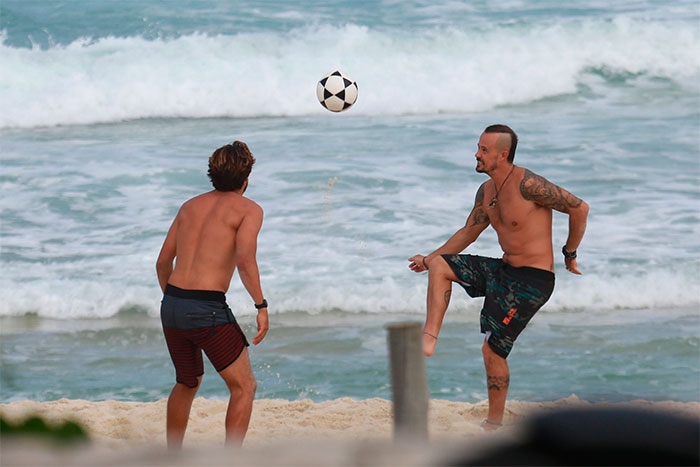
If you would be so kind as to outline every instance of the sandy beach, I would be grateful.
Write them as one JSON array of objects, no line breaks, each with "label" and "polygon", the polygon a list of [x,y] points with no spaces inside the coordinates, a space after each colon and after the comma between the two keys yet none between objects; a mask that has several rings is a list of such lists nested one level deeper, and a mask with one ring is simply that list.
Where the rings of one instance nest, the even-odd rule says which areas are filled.
[{"label": "sandy beach", "polygon": [[[472,446],[477,449],[489,444],[518,436],[521,423],[533,415],[575,408],[632,408],[683,416],[696,420],[700,419],[700,402],[664,402],[636,401],[612,404],[604,403],[592,404],[573,396],[553,402],[532,402],[508,401],[504,428],[498,433],[483,433],[478,426],[488,410],[486,400],[475,404],[432,399],[430,404],[429,427],[432,450],[409,446],[397,450],[392,443],[392,402],[382,399],[356,400],[345,398],[315,403],[310,400],[289,401],[278,399],[257,400],[244,446],[235,457],[238,465],[298,465],[313,461],[321,465],[357,464],[361,456],[371,456],[371,465],[429,465],[456,447]],[[165,399],[153,402],[90,401],[62,399],[48,402],[20,401],[0,405],[0,415],[11,421],[18,421],[30,415],[40,415],[50,423],[73,419],[85,427],[92,441],[90,449],[56,457],[44,450],[10,446],[3,455],[2,465],[30,464],[37,465],[50,461],[55,464],[100,464],[156,465],[166,461],[157,456],[165,454]],[[184,446],[184,455],[176,461],[172,458],[167,462],[183,462],[177,465],[197,464],[205,459],[230,463],[230,455],[221,450],[224,434],[225,401],[197,398],[194,402]]]}]

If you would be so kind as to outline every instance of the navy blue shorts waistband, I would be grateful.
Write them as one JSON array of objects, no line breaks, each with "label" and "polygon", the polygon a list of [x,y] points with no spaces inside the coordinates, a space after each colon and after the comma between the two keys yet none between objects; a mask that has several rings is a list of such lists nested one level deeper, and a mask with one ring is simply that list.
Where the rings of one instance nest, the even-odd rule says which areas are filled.
[{"label": "navy blue shorts waistband", "polygon": [[514,267],[504,262],[503,265],[505,271],[514,276],[522,280],[532,280],[548,282],[553,282],[555,278],[554,272],[547,270],[525,266],[521,267]]},{"label": "navy blue shorts waistband", "polygon": [[167,283],[164,294],[179,298],[216,301],[222,303],[226,303],[225,293],[220,291],[200,290],[190,290],[177,287]]}]

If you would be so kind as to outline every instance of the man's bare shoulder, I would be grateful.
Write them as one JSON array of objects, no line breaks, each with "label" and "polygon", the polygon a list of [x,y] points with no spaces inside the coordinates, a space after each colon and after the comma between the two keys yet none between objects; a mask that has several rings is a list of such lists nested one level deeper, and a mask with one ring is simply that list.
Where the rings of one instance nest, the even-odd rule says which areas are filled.
[{"label": "man's bare shoulder", "polygon": [[478,188],[476,192],[475,199],[475,205],[479,205],[483,203],[484,197],[487,190],[492,190],[493,183],[494,182],[490,179],[481,184]]},{"label": "man's bare shoulder", "polygon": [[264,213],[262,207],[256,202],[251,199],[241,195],[241,202],[243,203],[248,214],[262,217]]},{"label": "man's bare shoulder", "polygon": [[183,207],[186,206],[196,205],[205,202],[213,196],[215,192],[211,191],[209,192],[202,193],[191,198],[186,201],[182,204]]},{"label": "man's bare shoulder", "polygon": [[494,183],[493,182],[491,179],[488,179],[481,184],[478,189],[477,192],[481,191],[486,187]]},{"label": "man's bare shoulder", "polygon": [[214,191],[203,193],[192,198],[184,202],[180,208],[180,212],[186,212],[192,210],[198,210],[210,205],[217,203],[226,210],[233,210],[245,215],[263,215],[262,208],[254,201],[236,192],[223,192],[214,190]]},{"label": "man's bare shoulder", "polygon": [[261,221],[263,217],[263,210],[261,206],[253,200],[235,192],[230,192],[225,194],[224,198],[226,209],[233,213],[234,212],[242,219],[248,217]]},{"label": "man's bare shoulder", "polygon": [[209,193],[204,193],[193,197],[184,202],[180,207],[178,213],[178,217],[185,215],[190,212],[200,210],[205,203],[206,205]]},{"label": "man's bare shoulder", "polygon": [[579,198],[541,176],[527,169],[525,167],[520,185],[520,192],[524,199],[531,201],[541,206],[567,213],[570,209],[578,207],[583,202]]}]

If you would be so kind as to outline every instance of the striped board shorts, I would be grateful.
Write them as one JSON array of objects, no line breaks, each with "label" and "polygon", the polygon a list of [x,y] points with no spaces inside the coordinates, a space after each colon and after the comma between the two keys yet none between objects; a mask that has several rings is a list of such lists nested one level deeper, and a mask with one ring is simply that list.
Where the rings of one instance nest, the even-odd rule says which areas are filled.
[{"label": "striped board shorts", "polygon": [[244,348],[249,345],[247,340],[226,302],[224,293],[219,291],[195,290],[186,290],[167,284],[161,306],[161,320],[168,349],[176,371],[176,381],[191,388],[197,387],[197,378],[203,375],[204,371],[202,353],[202,349],[214,367],[219,372],[225,369],[239,357]]}]

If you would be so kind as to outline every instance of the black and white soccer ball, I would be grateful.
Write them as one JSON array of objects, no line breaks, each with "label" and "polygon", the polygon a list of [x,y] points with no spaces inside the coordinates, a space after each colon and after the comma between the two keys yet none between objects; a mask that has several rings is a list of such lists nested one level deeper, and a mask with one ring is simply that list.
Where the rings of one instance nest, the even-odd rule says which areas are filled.
[{"label": "black and white soccer ball", "polygon": [[322,106],[331,111],[336,112],[340,112],[346,110],[352,106],[356,101],[358,93],[358,88],[356,83],[352,78],[342,71],[336,70],[326,75],[318,82],[317,89],[317,97]]}]

